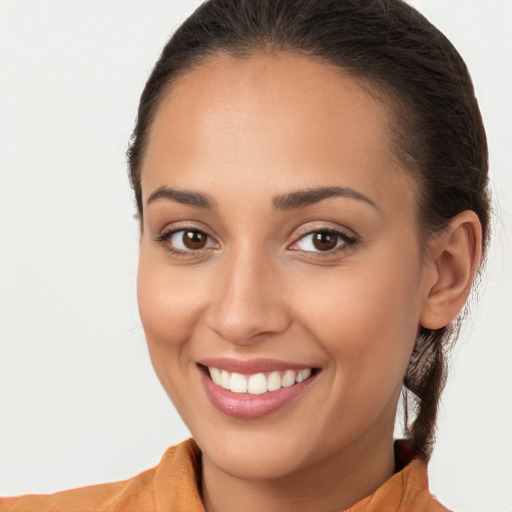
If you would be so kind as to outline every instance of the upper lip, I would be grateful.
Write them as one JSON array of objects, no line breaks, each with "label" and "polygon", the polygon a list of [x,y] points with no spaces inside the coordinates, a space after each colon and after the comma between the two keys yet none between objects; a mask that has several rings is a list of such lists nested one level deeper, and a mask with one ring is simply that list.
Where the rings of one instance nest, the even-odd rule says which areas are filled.
[{"label": "upper lip", "polygon": [[238,373],[247,375],[251,374],[285,370],[300,370],[314,367],[310,365],[279,360],[262,358],[246,360],[231,358],[213,357],[200,360],[197,363],[204,366],[213,367],[233,373]]}]

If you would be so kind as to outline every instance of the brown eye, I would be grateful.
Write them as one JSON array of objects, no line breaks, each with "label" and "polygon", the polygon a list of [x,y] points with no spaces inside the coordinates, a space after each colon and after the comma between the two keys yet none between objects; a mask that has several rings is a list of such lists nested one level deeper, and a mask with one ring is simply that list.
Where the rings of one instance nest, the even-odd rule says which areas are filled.
[{"label": "brown eye", "polygon": [[316,253],[334,253],[338,251],[352,246],[356,243],[356,239],[347,235],[343,232],[331,229],[322,229],[320,230],[310,232],[302,236],[293,244],[292,248],[305,252]]},{"label": "brown eye", "polygon": [[321,251],[327,251],[335,248],[338,242],[338,235],[327,232],[319,232],[317,233],[313,233],[313,237],[312,241],[315,248]]},{"label": "brown eye", "polygon": [[191,250],[197,250],[201,249],[205,247],[207,242],[207,235],[201,232],[197,231],[183,231],[182,242],[185,247]]},{"label": "brown eye", "polygon": [[215,244],[209,235],[199,230],[191,229],[182,229],[162,234],[154,239],[163,245],[172,252],[183,253],[190,253],[195,251],[199,251],[213,247]]}]

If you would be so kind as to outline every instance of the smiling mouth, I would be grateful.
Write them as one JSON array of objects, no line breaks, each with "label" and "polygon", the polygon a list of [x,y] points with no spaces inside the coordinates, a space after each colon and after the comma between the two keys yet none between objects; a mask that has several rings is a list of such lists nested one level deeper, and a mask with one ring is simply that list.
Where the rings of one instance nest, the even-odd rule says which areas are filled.
[{"label": "smiling mouth", "polygon": [[204,373],[212,380],[214,384],[234,393],[254,395],[261,395],[274,392],[284,388],[288,388],[305,381],[311,378],[318,373],[319,368],[306,368],[298,370],[289,369],[285,370],[266,372],[261,372],[250,374],[243,374],[235,372],[231,372],[211,366],[199,365]]}]

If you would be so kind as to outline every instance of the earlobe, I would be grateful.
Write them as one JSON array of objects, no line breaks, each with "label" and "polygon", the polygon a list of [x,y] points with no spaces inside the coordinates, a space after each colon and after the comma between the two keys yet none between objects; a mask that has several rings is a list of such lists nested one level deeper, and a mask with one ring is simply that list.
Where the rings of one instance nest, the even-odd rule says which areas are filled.
[{"label": "earlobe", "polygon": [[423,327],[434,330],[444,327],[454,320],[463,307],[469,295],[473,281],[482,257],[482,231],[481,224],[475,212],[467,210],[454,217],[450,223],[449,227],[434,240],[430,248],[430,261],[432,266],[431,279],[426,284],[424,301],[420,317],[420,323]]}]

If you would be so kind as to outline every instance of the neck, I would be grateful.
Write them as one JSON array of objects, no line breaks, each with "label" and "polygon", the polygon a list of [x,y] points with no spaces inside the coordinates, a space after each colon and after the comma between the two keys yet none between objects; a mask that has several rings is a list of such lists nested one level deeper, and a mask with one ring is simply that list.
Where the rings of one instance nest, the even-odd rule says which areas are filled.
[{"label": "neck", "polygon": [[314,512],[339,512],[348,508],[373,492],[393,475],[395,463],[392,438],[391,434],[386,442],[372,442],[365,436],[338,453],[334,453],[330,458],[279,478],[254,480],[240,479],[223,471],[212,463],[208,458],[203,456],[203,468],[202,489],[203,501],[207,512],[273,512],[297,512],[301,511]]}]

